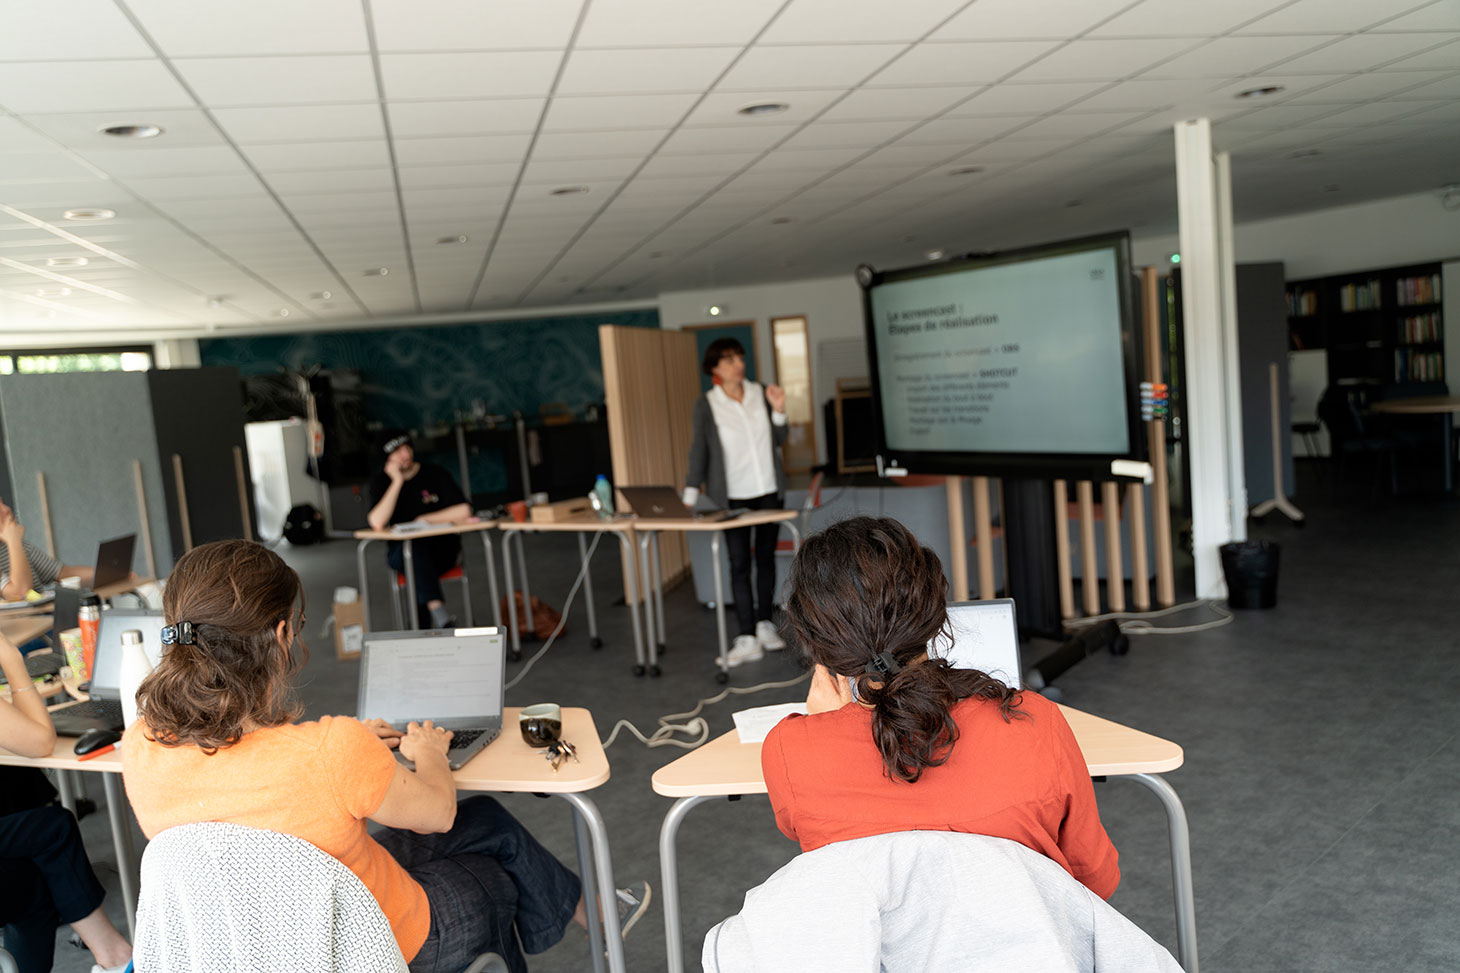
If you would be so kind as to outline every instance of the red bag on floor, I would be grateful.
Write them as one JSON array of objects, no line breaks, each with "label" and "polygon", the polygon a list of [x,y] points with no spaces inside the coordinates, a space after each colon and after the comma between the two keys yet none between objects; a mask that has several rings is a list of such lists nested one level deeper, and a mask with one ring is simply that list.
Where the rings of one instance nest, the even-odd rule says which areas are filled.
[{"label": "red bag on floor", "polygon": [[[561,614],[534,595],[531,599],[531,613],[525,612],[523,596],[520,591],[515,591],[511,595],[515,600],[519,636],[532,636],[544,641],[550,637],[562,620]],[[510,617],[507,597],[501,599],[500,609],[502,616],[505,620]]]}]

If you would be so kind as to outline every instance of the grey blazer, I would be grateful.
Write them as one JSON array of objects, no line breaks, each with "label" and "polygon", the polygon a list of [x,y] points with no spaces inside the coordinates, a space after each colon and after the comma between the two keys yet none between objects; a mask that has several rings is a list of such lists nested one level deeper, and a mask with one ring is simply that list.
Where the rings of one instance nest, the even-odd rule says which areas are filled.
[{"label": "grey blazer", "polygon": [[[689,455],[685,486],[703,489],[705,494],[720,508],[727,508],[729,504],[724,452],[707,394],[696,401],[692,417],[693,437]],[[777,493],[784,494],[787,483],[779,448],[788,438],[789,426],[772,424],[772,457],[776,475]],[[767,400],[766,409],[768,416],[773,412]]]}]

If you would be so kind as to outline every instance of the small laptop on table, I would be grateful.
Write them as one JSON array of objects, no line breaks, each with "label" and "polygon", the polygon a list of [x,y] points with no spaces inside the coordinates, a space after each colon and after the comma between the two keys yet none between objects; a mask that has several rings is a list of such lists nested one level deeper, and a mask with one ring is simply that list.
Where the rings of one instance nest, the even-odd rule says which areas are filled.
[{"label": "small laptop on table", "polygon": [[162,611],[111,609],[101,614],[97,643],[87,701],[51,711],[51,719],[59,736],[78,736],[91,729],[124,730],[124,719],[121,701],[122,633],[128,630],[141,630],[144,649],[151,664],[155,667],[162,654],[161,630],[164,624]]},{"label": "small laptop on table", "polygon": [[698,512],[692,510],[684,504],[678,491],[668,486],[622,486],[618,488],[636,515],[648,519],[678,519],[714,522],[732,519],[739,516],[744,511],[736,510],[717,510]]},{"label": "small laptop on table", "polygon": [[953,667],[979,670],[1016,690],[1022,688],[1022,668],[1014,600],[1006,598],[980,601],[950,603],[947,609],[953,636],[951,642],[939,636],[929,647],[929,654],[946,658]]},{"label": "small laptop on table", "polygon": [[99,546],[92,584],[93,589],[104,587],[128,580],[131,571],[136,538],[136,534],[131,534],[101,542]]},{"label": "small laptop on table", "polygon": [[408,723],[429,720],[454,733],[447,756],[451,770],[458,770],[501,732],[504,706],[506,639],[502,628],[493,627],[457,629],[367,633],[363,644],[357,715],[360,720],[380,718],[403,732]]}]

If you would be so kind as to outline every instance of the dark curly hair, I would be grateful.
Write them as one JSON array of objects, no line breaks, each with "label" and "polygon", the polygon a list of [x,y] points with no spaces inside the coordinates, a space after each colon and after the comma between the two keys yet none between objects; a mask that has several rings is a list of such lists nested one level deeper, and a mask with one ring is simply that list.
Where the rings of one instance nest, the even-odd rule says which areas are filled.
[{"label": "dark curly hair", "polygon": [[[191,622],[196,637],[193,644],[171,644],[137,690],[138,711],[153,739],[167,746],[192,745],[212,754],[239,741],[246,725],[269,728],[291,722],[303,712],[291,693],[291,678],[307,660],[307,648],[297,634],[303,624],[303,591],[298,576],[278,555],[259,544],[238,539],[204,544],[183,555],[174,566],[164,592],[163,604],[166,623]],[[280,621],[288,621],[297,636],[286,650],[275,633]]]},{"label": "dark curly hair", "polygon": [[[947,583],[939,558],[898,521],[890,518],[857,517],[842,521],[808,538],[796,554],[787,581],[786,615],[805,659],[855,681],[857,696],[872,707],[872,733],[889,777],[915,783],[926,768],[946,763],[960,732],[950,709],[960,700],[975,696],[997,703],[1005,720],[1027,715],[1018,708],[1019,693],[979,670],[952,668],[945,659],[924,656],[935,636],[950,637],[946,607]],[[867,672],[867,666],[882,652],[890,653],[902,668],[884,682]]]},{"label": "dark curly hair", "polygon": [[744,346],[737,339],[729,337],[723,337],[714,340],[707,346],[702,361],[702,371],[707,376],[712,375],[715,367],[723,358],[738,354],[742,359],[746,357]]}]

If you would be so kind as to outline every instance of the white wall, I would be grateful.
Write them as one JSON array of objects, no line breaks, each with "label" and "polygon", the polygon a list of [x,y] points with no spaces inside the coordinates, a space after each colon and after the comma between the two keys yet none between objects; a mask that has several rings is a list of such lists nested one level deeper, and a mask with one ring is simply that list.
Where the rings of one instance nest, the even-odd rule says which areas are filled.
[{"label": "white wall", "polygon": [[197,339],[168,339],[155,342],[153,356],[155,368],[180,368],[201,367],[200,351]]},{"label": "white wall", "polygon": [[806,317],[812,365],[812,386],[819,462],[825,462],[827,437],[821,421],[821,404],[835,392],[831,382],[822,375],[818,347],[822,341],[865,337],[861,291],[851,273],[844,276],[809,279],[782,283],[661,293],[660,298],[661,327],[672,329],[715,321],[705,310],[714,303],[725,309],[719,320],[730,322],[750,320],[756,321],[758,375],[774,375],[774,354],[770,331],[771,317],[800,316]]},{"label": "white wall", "polygon": [[[1428,192],[1280,218],[1240,223],[1235,226],[1235,258],[1238,262],[1283,261],[1288,280],[1443,260],[1460,257],[1460,211],[1444,211],[1437,194]],[[1169,255],[1180,250],[1177,235],[1132,238],[1134,265],[1169,266]]]}]

